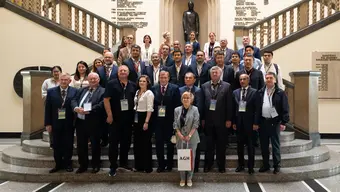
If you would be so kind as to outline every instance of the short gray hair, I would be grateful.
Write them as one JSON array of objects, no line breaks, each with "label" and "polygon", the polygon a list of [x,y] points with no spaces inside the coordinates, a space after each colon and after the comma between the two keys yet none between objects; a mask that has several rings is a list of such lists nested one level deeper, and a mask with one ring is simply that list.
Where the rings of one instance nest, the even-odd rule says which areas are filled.
[{"label": "short gray hair", "polygon": [[221,68],[217,66],[213,66],[210,70],[210,75],[212,72],[213,71],[217,70],[221,73],[219,74],[222,74],[222,69]]}]

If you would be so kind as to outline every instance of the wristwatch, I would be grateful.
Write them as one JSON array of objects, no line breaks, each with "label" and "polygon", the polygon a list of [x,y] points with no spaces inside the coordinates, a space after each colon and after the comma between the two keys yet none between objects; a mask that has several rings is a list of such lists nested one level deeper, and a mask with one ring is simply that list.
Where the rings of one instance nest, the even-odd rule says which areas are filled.
[{"label": "wristwatch", "polygon": [[193,136],[189,134],[190,135],[188,135],[190,139],[191,137]]}]

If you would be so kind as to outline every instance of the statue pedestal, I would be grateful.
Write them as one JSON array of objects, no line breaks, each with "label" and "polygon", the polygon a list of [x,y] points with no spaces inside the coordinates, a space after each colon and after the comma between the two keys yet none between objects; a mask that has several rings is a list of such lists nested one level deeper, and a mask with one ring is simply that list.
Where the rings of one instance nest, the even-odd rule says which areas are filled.
[{"label": "statue pedestal", "polygon": [[34,139],[41,138],[41,133],[45,130],[44,125],[44,101],[41,95],[41,87],[45,79],[49,78],[51,75],[51,71],[37,71],[31,70],[33,71],[22,71],[21,74],[23,77],[23,131],[21,135],[21,141],[29,139]]}]

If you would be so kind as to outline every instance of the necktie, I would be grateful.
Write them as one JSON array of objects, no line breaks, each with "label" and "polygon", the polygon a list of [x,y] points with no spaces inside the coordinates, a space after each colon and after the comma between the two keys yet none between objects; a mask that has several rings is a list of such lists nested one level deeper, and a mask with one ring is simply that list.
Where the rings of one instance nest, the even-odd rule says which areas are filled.
[{"label": "necktie", "polygon": [[161,90],[162,95],[164,95],[165,91],[165,86],[163,86],[162,85]]},{"label": "necktie", "polygon": [[106,76],[108,79],[110,75],[110,71],[111,67],[107,65],[105,65],[106,75]]},{"label": "necktie", "polygon": [[134,63],[135,70],[138,74],[139,70],[139,63],[140,65],[139,61]]},{"label": "necktie", "polygon": [[87,101],[88,102],[90,102],[91,101],[93,92],[93,88],[90,88],[89,91],[89,95]]},{"label": "necktie", "polygon": [[242,101],[244,101],[246,100],[246,89],[244,88],[242,88],[242,99],[241,97]]},{"label": "necktie", "polygon": [[191,92],[191,88],[189,87],[187,87],[187,91],[190,92]]},{"label": "necktie", "polygon": [[66,95],[66,91],[64,90],[62,90],[61,95],[63,100],[65,100]]}]

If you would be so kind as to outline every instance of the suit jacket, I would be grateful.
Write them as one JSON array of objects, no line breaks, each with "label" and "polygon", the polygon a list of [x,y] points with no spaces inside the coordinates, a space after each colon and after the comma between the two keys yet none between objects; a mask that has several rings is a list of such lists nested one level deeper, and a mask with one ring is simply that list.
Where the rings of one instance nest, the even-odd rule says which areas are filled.
[{"label": "suit jacket", "polygon": [[181,66],[179,73],[178,78],[177,77],[176,65],[175,64],[168,68],[168,70],[170,73],[170,83],[175,84],[180,87],[183,86],[184,86],[184,77],[186,73],[187,72],[189,67],[182,63]]},{"label": "suit jacket", "polygon": [[226,48],[224,52],[225,52],[225,56],[224,60],[225,58],[225,62],[227,65],[231,64],[231,59],[232,53],[235,51],[232,49]]},{"label": "suit jacket", "polygon": [[124,61],[130,58],[131,56],[129,53],[129,51],[127,47],[123,47],[125,48],[120,49],[119,53],[118,60],[117,59],[118,66],[122,65]]},{"label": "suit jacket", "polygon": [[[195,55],[198,53],[196,52],[200,50],[200,43],[198,41],[194,41],[192,45],[193,49],[193,50],[192,54]],[[190,44],[190,41],[189,41],[187,42],[186,43],[186,44]]]},{"label": "suit jacket", "polygon": [[[213,56],[209,62],[208,60],[208,64],[212,67],[217,65],[216,62],[215,58]],[[224,63],[224,65],[229,65],[229,63],[225,58]]]},{"label": "suit jacket", "polygon": [[[196,56],[194,55],[192,55],[190,64],[187,66],[193,65],[191,64],[196,63]],[[182,59],[182,63],[185,64],[186,58],[186,56],[185,53]]]},{"label": "suit jacket", "polygon": [[[151,66],[147,66],[145,72],[145,73],[150,79],[152,87],[155,83],[154,80],[154,70],[153,65],[149,65]],[[167,67],[166,67],[162,65],[160,65],[160,70],[159,68],[160,72],[162,70],[167,70]]]},{"label": "suit jacket", "polygon": [[[211,81],[209,81],[202,85],[203,100],[204,104],[203,114],[200,115],[204,116],[202,118],[206,122],[206,127],[209,126],[215,126],[221,128],[225,128],[225,122],[227,121],[231,121],[232,119],[232,92],[230,84],[226,82],[222,81],[220,81],[220,86],[218,87],[217,94],[216,98],[213,98]],[[211,101],[212,99],[216,99],[216,107],[215,111],[211,111],[209,110]]]},{"label": "suit jacket", "polygon": [[[133,82],[136,83],[139,76],[137,73],[136,69],[135,71],[134,63],[132,59],[133,58],[130,58],[126,60],[123,62],[123,66],[124,65],[128,66],[129,70],[129,75],[128,79]],[[140,63],[140,69],[141,69],[140,73],[141,75],[146,74],[146,70],[145,63],[143,61],[139,61]]]},{"label": "suit jacket", "polygon": [[228,83],[233,87],[234,81],[235,81],[234,78],[234,70],[232,66],[228,65],[224,65],[223,72],[223,81],[227,82]]},{"label": "suit jacket", "polygon": [[[272,104],[275,108],[277,113],[278,113],[278,117],[274,118],[276,122],[282,124],[280,125],[284,125],[290,121],[289,110],[289,105],[287,96],[285,92],[281,89],[276,86],[274,92],[272,96]],[[257,108],[255,119],[255,123],[253,124],[259,125],[261,124],[262,116],[262,112],[263,100],[265,92],[266,87],[264,87],[258,91],[256,97],[256,103],[257,105],[256,110]]]},{"label": "suit jacket", "polygon": [[241,88],[237,89],[233,91],[233,124],[236,124],[237,127],[240,127],[243,123],[244,128],[248,130],[248,131],[252,131],[252,127],[254,123],[255,119],[256,107],[256,94],[257,90],[252,88],[249,86],[246,92],[246,100],[245,98],[246,104],[246,111],[244,112],[239,112],[239,105],[241,98]]},{"label": "suit jacket", "polygon": [[[96,122],[96,123],[101,121],[102,120],[105,113],[103,101],[104,97],[105,89],[100,86],[99,86],[93,91],[91,99],[92,109],[89,114],[85,115],[85,120],[87,121]],[[91,87],[87,87],[85,88],[79,89],[77,94],[75,98],[72,100],[71,105],[71,106],[73,110],[77,107],[79,107],[81,101],[90,88]]]},{"label": "suit jacket", "polygon": [[[191,91],[191,92],[194,96],[194,100],[193,105],[197,107],[200,113],[202,113],[202,105],[203,107],[202,98],[202,93],[201,89],[196,86],[193,86],[190,91]],[[179,88],[180,95],[182,96],[182,95],[186,90],[187,92],[189,88],[186,86],[184,86]]]},{"label": "suit jacket", "polygon": [[[155,127],[156,129],[158,124],[158,120],[160,121],[164,121],[166,122],[162,125],[166,125],[166,128],[168,132],[168,134],[172,135],[172,125],[174,118],[174,111],[176,107],[180,106],[181,102],[180,100],[180,96],[178,86],[170,83],[168,83],[164,96],[162,95],[161,90],[161,86],[160,84],[154,85],[151,89],[154,95],[154,108],[153,119],[155,123]],[[158,117],[158,109],[160,105],[166,106],[166,110],[165,117]]]},{"label": "suit jacket", "polygon": [[[180,129],[181,132],[183,136],[188,136],[192,129],[197,129],[198,129],[199,125],[200,116],[198,110],[196,106],[191,106],[189,107],[185,118],[185,122],[183,128],[181,125],[181,121],[180,121],[183,109],[183,106],[180,106],[175,109],[174,116],[173,128],[176,129]],[[200,141],[199,135],[197,130],[196,130],[192,136],[189,142],[189,144],[194,145],[198,144]],[[177,138],[177,142],[178,148],[182,148],[183,141],[181,139]]]},{"label": "suit jacket", "polygon": [[[74,114],[73,110],[71,106],[71,101],[75,98],[77,93],[77,89],[69,86],[67,89],[66,97],[65,99],[64,106],[62,107],[63,101],[61,94],[60,86],[56,86],[58,87],[51,88],[47,90],[47,94],[45,106],[45,111],[44,124],[45,126],[50,125],[52,125],[52,130],[66,125],[67,128],[73,129]],[[58,120],[58,110],[63,107],[65,110],[65,120]]]},{"label": "suit jacket", "polygon": [[100,78],[100,86],[104,88],[106,87],[106,85],[110,80],[118,78],[118,67],[116,65],[112,64],[112,69],[109,79],[106,78],[106,71],[104,66],[102,66],[98,68],[97,67],[97,72]]},{"label": "suit jacket", "polygon": [[202,69],[200,74],[198,74],[197,65],[197,63],[193,63],[193,64],[189,66],[188,71],[192,72],[196,77],[195,87],[196,86],[201,87],[204,83],[210,80],[210,76],[209,71],[211,67],[209,64],[205,63],[202,64]]},{"label": "suit jacket", "polygon": [[169,53],[169,55],[164,63],[162,59],[160,59],[160,64],[164,66],[169,67],[174,65],[174,61],[171,55]]},{"label": "suit jacket", "polygon": [[[253,68],[251,73],[250,74],[250,78],[249,85],[253,88],[257,90],[258,90],[264,87],[265,83],[264,85],[263,75],[262,72],[258,70]],[[236,72],[236,76],[235,81],[237,80],[237,82],[235,82],[235,87],[236,89],[241,87],[240,85],[239,78],[241,74],[246,74],[248,73],[244,70]]]},{"label": "suit jacket", "polygon": [[[254,46],[253,45],[254,49],[254,53],[253,56],[258,59],[261,60],[261,58],[260,49],[258,47]],[[244,52],[244,48],[242,48],[238,50],[238,52],[240,55],[241,56],[240,59],[243,60]]]}]

